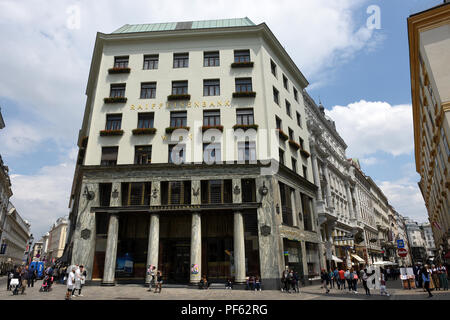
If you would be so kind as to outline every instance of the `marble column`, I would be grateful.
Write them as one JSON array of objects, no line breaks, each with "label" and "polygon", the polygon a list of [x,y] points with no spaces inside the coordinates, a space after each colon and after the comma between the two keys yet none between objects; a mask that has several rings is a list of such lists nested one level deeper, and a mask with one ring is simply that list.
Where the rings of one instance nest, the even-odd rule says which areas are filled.
[{"label": "marble column", "polygon": [[104,272],[102,282],[101,284],[105,286],[115,286],[115,273],[117,250],[118,237],[119,219],[117,213],[111,213],[109,220],[109,225],[108,230],[107,243],[105,255]]},{"label": "marble column", "polygon": [[349,184],[347,182],[345,186],[346,187],[347,199],[348,208],[349,216],[350,219],[355,219],[355,217],[353,211],[353,200],[350,190]]},{"label": "marble column", "polygon": [[201,214],[197,212],[192,214],[191,237],[190,259],[191,263],[191,270],[194,266],[198,266],[198,272],[193,270],[190,271],[190,284],[197,284],[200,282],[201,276],[202,245],[201,230]]},{"label": "marble column", "polygon": [[[149,235],[148,239],[147,262],[147,267],[151,266],[155,266],[158,271],[159,246],[159,214],[152,213],[150,218]],[[150,284],[151,276],[147,274],[146,277],[146,284]]]},{"label": "marble column", "polygon": [[327,197],[326,201],[327,205],[329,208],[333,208],[331,190],[331,183],[327,166],[327,164],[324,164],[323,169],[324,174],[326,181],[326,191]]},{"label": "marble column", "polygon": [[314,182],[318,188],[317,195],[317,199],[318,201],[322,201],[322,192],[320,180],[320,176],[318,168],[317,157],[314,153],[315,152],[313,148],[311,151],[311,155],[313,168],[313,174]]},{"label": "marble column", "polygon": [[235,274],[235,283],[246,283],[245,255],[245,249],[244,230],[244,226],[242,213],[237,210],[234,214],[234,252]]},{"label": "marble column", "polygon": [[296,227],[298,226],[298,216],[296,206],[296,194],[295,190],[291,190],[291,204],[292,216],[293,226]]}]

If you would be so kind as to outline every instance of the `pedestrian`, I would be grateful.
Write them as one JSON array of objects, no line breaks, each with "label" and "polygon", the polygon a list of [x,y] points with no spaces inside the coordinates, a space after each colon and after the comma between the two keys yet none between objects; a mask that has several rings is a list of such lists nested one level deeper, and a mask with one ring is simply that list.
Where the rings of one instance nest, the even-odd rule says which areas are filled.
[{"label": "pedestrian", "polygon": [[295,291],[298,293],[300,293],[299,288],[299,276],[297,271],[294,271],[295,288]]},{"label": "pedestrian", "polygon": [[294,293],[296,292],[295,285],[295,275],[293,270],[291,269],[289,273],[289,283],[290,287],[289,288],[289,293],[291,288],[293,289]]},{"label": "pedestrian", "polygon": [[334,289],[334,271],[333,273],[332,269],[329,270],[330,285],[330,289]]},{"label": "pedestrian", "polygon": [[333,270],[335,285],[336,285],[338,289],[340,289],[340,285],[339,272],[337,268],[335,268],[334,272]]},{"label": "pedestrian", "polygon": [[432,295],[430,289],[430,285],[431,277],[429,272],[426,267],[423,267],[422,270],[422,278],[424,285],[425,290],[427,291],[429,295],[428,297],[430,298],[434,295]]},{"label": "pedestrian", "polygon": [[248,285],[248,289],[252,291],[254,290],[255,279],[254,277],[250,275],[249,278]]},{"label": "pedestrian", "polygon": [[321,272],[322,288],[325,288],[326,292],[324,293],[328,294],[330,290],[328,288],[329,278],[329,274],[324,270],[326,269],[322,269]]},{"label": "pedestrian", "polygon": [[358,293],[357,291],[357,287],[358,277],[359,279],[357,272],[357,271],[352,268],[351,271],[351,279],[353,288],[353,292],[356,294]]},{"label": "pedestrian", "polygon": [[14,274],[14,269],[12,269],[7,272],[7,291],[10,291],[11,289],[11,284],[10,286],[11,280],[13,278]]},{"label": "pedestrian", "polygon": [[156,266],[154,266],[150,265],[150,270],[149,275],[150,273],[151,279],[149,285],[149,290],[147,291],[152,291],[152,287],[154,286],[156,287],[155,283],[156,279]]},{"label": "pedestrian", "polygon": [[281,291],[288,292],[288,285],[289,287],[288,279],[289,271],[287,266],[286,266],[284,271],[283,271],[281,280],[282,282],[283,287],[282,287]]},{"label": "pedestrian", "polygon": [[22,268],[21,273],[21,293],[22,295],[25,294],[25,291],[27,284],[29,271],[28,273],[28,265],[24,267],[26,268]]},{"label": "pedestrian", "polygon": [[[159,294],[160,292],[161,294],[162,286],[163,281],[161,272],[158,269],[156,276],[156,283],[155,292],[156,294],[159,287]],[[206,275],[204,277],[206,280]],[[207,284],[207,279],[206,282]]]},{"label": "pedestrian", "polygon": [[448,290],[448,286],[447,271],[446,267],[441,264],[439,266],[439,277],[442,289],[444,290]]},{"label": "pedestrian", "polygon": [[340,284],[340,288],[341,290],[345,290],[346,289],[345,286],[345,273],[343,269],[341,268],[339,271],[339,279],[338,279]]},{"label": "pedestrian", "polygon": [[350,293],[351,292],[353,287],[352,283],[350,269],[349,271],[348,267],[344,274],[348,287]]},{"label": "pedestrian", "polygon": [[423,288],[423,284],[422,271],[423,268],[421,268],[418,266],[417,265],[418,271],[417,270],[418,280],[418,288]]},{"label": "pedestrian", "polygon": [[75,271],[75,267],[72,267],[71,271],[70,272],[67,277],[67,290],[65,299],[68,300],[72,299],[71,298],[74,294]]},{"label": "pedestrian", "polygon": [[28,268],[28,266],[26,266],[27,272],[28,270],[27,275],[27,287],[30,288],[33,281],[33,286],[34,284],[33,274],[34,272],[34,268]]},{"label": "pedestrian", "polygon": [[362,277],[361,277],[363,284],[364,290],[365,288],[366,295],[370,296],[371,294],[370,295],[370,290],[367,285],[368,278],[367,269],[363,269],[365,270],[362,270]]},{"label": "pedestrian", "polygon": [[85,283],[85,281],[87,274],[86,270],[85,270],[83,265],[80,265],[79,269],[80,273],[80,278],[78,292],[78,296],[84,296],[81,293],[81,291]]},{"label": "pedestrian", "polygon": [[261,280],[259,276],[256,276],[255,279],[255,291],[261,291]]},{"label": "pedestrian", "polygon": [[440,291],[441,284],[440,283],[439,271],[433,263],[432,268],[432,275],[433,281],[435,285],[435,289]]},{"label": "pedestrian", "polygon": [[[75,281],[74,292],[75,294],[76,290],[80,291],[81,289],[81,275],[80,266],[78,265],[76,265],[75,272]],[[74,298],[75,297],[79,295],[74,294]]]},{"label": "pedestrian", "polygon": [[385,273],[383,271],[381,267],[380,278],[380,294],[383,295],[389,296],[391,295],[387,292],[386,287]]}]

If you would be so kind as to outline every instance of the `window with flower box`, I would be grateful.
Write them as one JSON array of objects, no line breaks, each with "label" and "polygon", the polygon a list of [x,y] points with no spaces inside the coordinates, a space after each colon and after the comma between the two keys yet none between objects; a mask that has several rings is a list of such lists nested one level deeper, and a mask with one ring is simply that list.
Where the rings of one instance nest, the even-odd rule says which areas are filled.
[{"label": "window with flower box", "polygon": [[152,151],[152,147],[151,145],[149,146],[135,146],[135,159],[134,164],[150,164],[151,162]]},{"label": "window with flower box", "polygon": [[125,92],[126,84],[111,84],[110,87],[110,98],[114,98],[125,97]]},{"label": "window with flower box", "polygon": [[148,113],[138,113],[138,126],[136,126],[140,129],[144,129],[153,128],[154,126],[154,113],[152,112]]},{"label": "window with flower box", "polygon": [[250,50],[235,50],[234,53],[234,62],[237,63],[250,62]]},{"label": "window with flower box", "polygon": [[172,84],[172,95],[184,95],[188,94],[188,81],[173,81]]},{"label": "window with flower box", "polygon": [[206,126],[219,126],[220,124],[220,110],[207,110],[203,111],[203,125]]},{"label": "window with flower box", "polygon": [[170,126],[173,127],[186,127],[187,125],[187,112],[185,111],[178,112],[172,111],[170,114]]},{"label": "window with flower box", "polygon": [[236,118],[237,116],[236,123],[239,125],[253,125],[254,123],[254,110],[252,109],[237,109],[236,112]]},{"label": "window with flower box", "polygon": [[124,56],[120,57],[115,57],[114,60],[114,68],[127,68],[128,66],[129,60],[129,56]]},{"label": "window with flower box", "polygon": [[112,166],[117,164],[118,148],[119,147],[102,147],[101,164],[102,165],[108,166]]},{"label": "window with flower box", "polygon": [[241,92],[252,92],[252,79],[250,78],[236,78],[235,81],[236,92],[240,93]]},{"label": "window with flower box", "polygon": [[122,114],[107,114],[107,116],[105,130],[120,130],[121,128],[121,126]]}]

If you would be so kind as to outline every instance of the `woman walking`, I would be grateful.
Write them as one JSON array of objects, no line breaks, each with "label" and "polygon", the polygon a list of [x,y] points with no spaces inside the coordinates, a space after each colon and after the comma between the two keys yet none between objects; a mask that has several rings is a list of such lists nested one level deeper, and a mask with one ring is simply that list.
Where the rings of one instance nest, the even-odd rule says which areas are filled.
[{"label": "woman walking", "polygon": [[448,285],[447,272],[446,267],[441,264],[440,264],[438,268],[439,276],[440,283],[443,290],[448,290]]},{"label": "woman walking", "polygon": [[362,273],[362,278],[361,276],[362,280],[364,289],[365,289],[366,295],[370,296],[371,294],[370,295],[370,290],[367,285],[368,277],[367,273],[367,269],[364,269]]},{"label": "woman walking", "polygon": [[328,288],[329,278],[329,274],[324,270],[326,269],[322,269],[321,273],[321,277],[323,288],[325,288],[326,292],[326,294],[328,294],[330,290]]},{"label": "woman walking", "polygon": [[162,275],[160,271],[158,271],[156,277],[156,283],[155,292],[156,294],[159,287],[159,293],[161,293],[162,285],[163,281],[162,279]]},{"label": "woman walking", "polygon": [[357,290],[357,286],[358,278],[357,271],[352,268],[351,271],[351,279],[354,293],[356,294],[358,293]]},{"label": "woman walking", "polygon": [[74,292],[74,285],[73,285],[75,281],[75,268],[72,268],[71,272],[68,274],[67,279],[67,290],[65,299],[68,300],[70,300]]},{"label": "woman walking", "polygon": [[431,277],[429,272],[426,267],[423,267],[422,272],[422,279],[424,284],[424,288],[425,288],[429,295],[429,297],[430,297],[434,296],[431,294],[430,288],[430,285]]}]

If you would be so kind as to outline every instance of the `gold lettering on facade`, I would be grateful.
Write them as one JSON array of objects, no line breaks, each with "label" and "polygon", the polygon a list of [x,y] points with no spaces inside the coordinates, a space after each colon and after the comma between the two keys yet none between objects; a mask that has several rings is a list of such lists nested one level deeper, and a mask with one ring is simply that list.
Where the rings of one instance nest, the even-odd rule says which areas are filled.
[{"label": "gold lettering on facade", "polygon": [[202,102],[202,107],[206,107],[207,105],[205,101]]},{"label": "gold lettering on facade", "polygon": [[188,109],[189,108],[192,106],[191,102],[188,102],[187,105]]},{"label": "gold lettering on facade", "polygon": [[163,141],[167,140],[167,136],[163,135],[162,138]]},{"label": "gold lettering on facade", "polygon": [[231,106],[230,102],[228,99],[225,103],[225,106]]},{"label": "gold lettering on facade", "polygon": [[133,105],[131,105],[130,110],[135,110],[135,106]]},{"label": "gold lettering on facade", "polygon": [[152,109],[156,108],[154,107],[157,105],[153,103],[152,105]]},{"label": "gold lettering on facade", "polygon": [[183,102],[180,103],[180,108],[183,108],[185,106]]},{"label": "gold lettering on facade", "polygon": [[195,102],[194,105],[195,107],[199,107],[199,103],[197,102]]},{"label": "gold lettering on facade", "polygon": [[192,140],[192,134],[189,134],[189,139]]},{"label": "gold lettering on facade", "polygon": [[217,106],[222,106],[223,105],[221,101],[217,101]]},{"label": "gold lettering on facade", "polygon": [[149,109],[149,105],[148,102],[145,106],[145,109],[148,110]]},{"label": "gold lettering on facade", "polygon": [[159,106],[160,110],[163,106],[163,103],[160,103]]},{"label": "gold lettering on facade", "polygon": [[138,110],[143,110],[142,106],[139,104],[138,106]]},{"label": "gold lettering on facade", "polygon": [[210,107],[215,107],[215,106],[214,102],[211,102],[210,105]]}]

